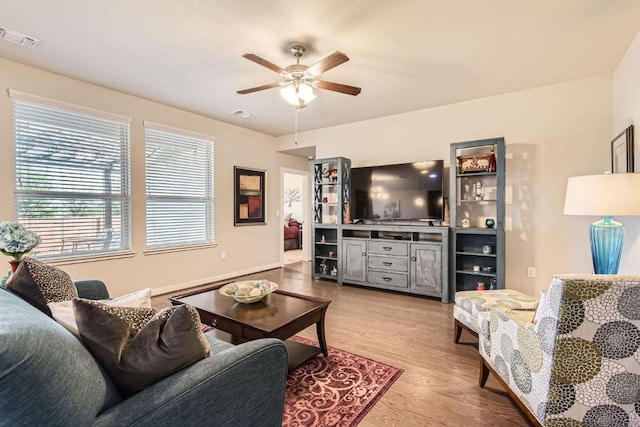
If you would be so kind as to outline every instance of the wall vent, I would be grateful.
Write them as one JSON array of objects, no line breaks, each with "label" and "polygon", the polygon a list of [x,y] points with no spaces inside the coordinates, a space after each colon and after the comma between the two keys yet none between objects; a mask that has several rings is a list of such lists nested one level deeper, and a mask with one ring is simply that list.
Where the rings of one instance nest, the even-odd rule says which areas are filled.
[{"label": "wall vent", "polygon": [[39,39],[35,38],[5,27],[0,27],[0,39],[32,49],[36,47],[40,41]]},{"label": "wall vent", "polygon": [[230,114],[235,115],[242,118],[248,118],[252,116],[252,114],[242,110],[236,110],[231,112],[230,113]]}]

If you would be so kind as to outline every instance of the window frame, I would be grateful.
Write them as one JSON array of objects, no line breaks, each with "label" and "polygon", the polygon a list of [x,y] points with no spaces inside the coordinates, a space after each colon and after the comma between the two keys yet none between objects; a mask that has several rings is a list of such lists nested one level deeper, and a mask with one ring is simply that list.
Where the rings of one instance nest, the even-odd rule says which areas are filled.
[{"label": "window frame", "polygon": [[[215,239],[215,140],[213,136],[156,123],[144,120],[145,156],[145,254],[150,255],[162,253],[209,248],[217,246]],[[150,138],[156,138],[160,135],[161,139],[171,139],[173,143],[183,139],[182,143],[199,143],[208,145],[205,164],[207,173],[202,184],[207,189],[204,196],[190,196],[182,194],[150,194],[150,169],[149,165],[150,147],[154,148],[159,141],[150,141]],[[189,203],[204,202],[205,206],[205,239],[196,241],[175,241],[150,245],[150,202],[180,203],[185,202]],[[152,177],[156,179],[160,176],[155,172]]]},{"label": "window frame", "polygon": [[[131,255],[131,193],[130,180],[131,168],[130,151],[132,118],[9,89],[8,93],[12,103],[13,121],[12,125],[14,148],[13,164],[14,168],[14,216],[20,223],[27,223],[35,218],[21,213],[22,209],[29,209],[28,203],[39,201],[55,207],[60,226],[45,224],[39,234],[49,246],[60,245],[60,253],[50,252],[39,254],[34,250],[35,256],[47,261],[67,260],[71,262],[94,258],[107,259]],[[83,182],[81,177],[86,175],[61,167],[61,162],[43,160],[40,166],[48,179],[57,174],[51,170],[59,168],[58,180],[76,178],[71,184],[54,183],[51,189],[21,189],[20,178],[33,184],[33,171],[26,170],[22,175],[21,170],[29,159],[26,155],[23,159],[20,150],[49,149],[54,136],[64,135],[58,141],[62,148],[54,154],[68,154],[71,146],[79,140],[89,141],[84,147],[95,149],[100,145],[89,140],[96,138],[110,139],[119,143],[107,146],[118,160],[118,178],[114,180],[118,185],[117,190],[107,192],[111,183],[100,191],[91,191],[90,180]],[[73,233],[65,234],[65,217],[78,218],[71,213],[71,209],[56,204],[64,199],[79,204],[104,203],[104,208],[92,216],[103,220],[97,228],[104,227],[114,219],[119,219],[119,229],[108,232],[109,242],[100,248],[100,242],[94,243],[94,249],[85,242],[79,251],[77,242],[72,252],[65,252],[65,240],[71,241]],[[78,156],[72,160],[78,164],[77,170],[98,171],[96,158]],[[77,228],[74,232],[96,239],[105,235],[98,228],[92,236],[83,228]],[[42,140],[34,143],[36,130],[30,130],[44,123],[38,135]],[[119,215],[108,214],[115,201]],[[68,125],[74,118],[81,118],[76,127]],[[35,211],[41,219],[46,217],[46,211]],[[118,241],[118,246],[112,249],[112,241]],[[105,124],[110,131],[106,131],[101,125]],[[62,119],[58,124],[55,118]]]}]

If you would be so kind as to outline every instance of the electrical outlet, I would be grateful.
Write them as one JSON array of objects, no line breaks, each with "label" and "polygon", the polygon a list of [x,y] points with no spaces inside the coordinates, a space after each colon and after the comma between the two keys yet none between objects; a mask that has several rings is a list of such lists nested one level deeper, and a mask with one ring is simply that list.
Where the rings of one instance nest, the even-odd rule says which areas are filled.
[{"label": "electrical outlet", "polygon": [[534,267],[528,267],[527,272],[527,277],[530,278],[535,278],[536,276],[536,268]]},{"label": "electrical outlet", "polygon": [[222,251],[220,255],[221,260],[226,260],[227,258],[227,253],[226,251]]}]

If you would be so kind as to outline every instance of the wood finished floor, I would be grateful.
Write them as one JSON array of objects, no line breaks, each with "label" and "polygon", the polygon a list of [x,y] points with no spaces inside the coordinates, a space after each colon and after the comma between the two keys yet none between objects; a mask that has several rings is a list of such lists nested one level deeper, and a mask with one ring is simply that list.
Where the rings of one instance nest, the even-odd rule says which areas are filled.
[{"label": "wood finished floor", "polygon": [[[452,343],[452,304],[443,304],[437,300],[350,286],[339,286],[334,282],[320,280],[312,281],[310,277],[310,262],[298,262],[281,268],[242,277],[243,279],[264,278],[278,283],[281,289],[333,300],[328,309],[325,326],[328,345],[382,362],[402,369],[405,371],[361,422],[358,426],[529,426],[530,424],[497,381],[491,375],[484,390],[478,386],[478,361],[477,340],[464,331],[459,344]],[[169,306],[168,294],[154,298],[154,306]],[[303,337],[316,340],[315,325],[299,333]]]}]

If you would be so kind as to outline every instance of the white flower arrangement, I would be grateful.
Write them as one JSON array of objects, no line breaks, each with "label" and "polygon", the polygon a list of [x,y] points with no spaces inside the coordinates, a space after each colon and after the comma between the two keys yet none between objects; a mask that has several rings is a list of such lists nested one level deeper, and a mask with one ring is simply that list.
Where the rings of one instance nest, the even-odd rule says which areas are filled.
[{"label": "white flower arrangement", "polygon": [[0,224],[0,251],[5,255],[13,257],[15,260],[20,261],[23,256],[41,243],[41,238],[34,232],[26,228],[17,222],[6,221],[1,223]]}]

